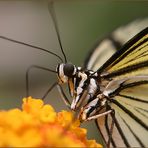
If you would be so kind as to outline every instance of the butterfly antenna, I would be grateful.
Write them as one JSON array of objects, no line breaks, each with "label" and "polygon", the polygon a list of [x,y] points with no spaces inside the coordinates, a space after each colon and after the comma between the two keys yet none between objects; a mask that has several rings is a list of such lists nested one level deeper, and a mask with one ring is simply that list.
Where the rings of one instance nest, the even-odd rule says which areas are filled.
[{"label": "butterfly antenna", "polygon": [[67,59],[65,54],[64,51],[61,40],[59,32],[59,30],[58,26],[55,12],[53,4],[53,1],[50,1],[48,5],[48,9],[54,24],[55,30],[57,34],[58,41],[63,55],[65,60],[65,63],[67,63]]},{"label": "butterfly antenna", "polygon": [[13,42],[19,44],[27,46],[32,48],[41,50],[55,56],[58,58],[59,58],[60,61],[63,62],[63,59],[55,53],[43,48],[29,44],[28,44],[24,42],[15,40],[4,36],[0,36],[0,38],[5,40]]}]

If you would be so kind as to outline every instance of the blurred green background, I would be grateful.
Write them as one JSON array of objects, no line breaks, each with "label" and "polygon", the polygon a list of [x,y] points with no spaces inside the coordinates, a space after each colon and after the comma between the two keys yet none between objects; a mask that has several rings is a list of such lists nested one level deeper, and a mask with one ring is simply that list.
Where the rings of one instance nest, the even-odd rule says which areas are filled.
[{"label": "blurred green background", "polygon": [[[63,47],[67,56],[68,60],[78,66],[82,65],[85,58],[95,41],[104,37],[116,28],[138,18],[143,18],[148,16],[148,1],[127,1],[120,1],[116,0],[112,1],[94,0],[56,0],[54,2],[54,6]],[[62,56],[52,20],[48,10],[48,0],[2,0],[0,2],[0,35],[42,47],[54,52],[61,56]],[[0,39],[0,109],[8,109],[21,106],[22,99],[25,95],[25,75],[27,68],[31,65],[37,65],[54,69],[59,61],[53,56],[43,52],[21,45],[10,42]],[[48,72],[33,69],[30,74],[30,95],[37,98],[42,96],[50,86],[50,84],[57,80],[56,76]],[[55,88],[44,101],[53,105],[56,109],[58,111],[66,108]],[[90,128],[90,137],[92,138],[99,133],[94,133],[95,129],[92,128],[93,122],[89,122]]]}]

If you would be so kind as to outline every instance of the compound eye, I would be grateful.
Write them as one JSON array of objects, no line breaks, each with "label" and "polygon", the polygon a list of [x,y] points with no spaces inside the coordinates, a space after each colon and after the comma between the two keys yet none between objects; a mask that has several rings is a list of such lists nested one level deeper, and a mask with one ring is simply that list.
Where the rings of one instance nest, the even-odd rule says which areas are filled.
[{"label": "compound eye", "polygon": [[69,77],[72,77],[74,75],[75,67],[73,64],[68,63],[64,65],[64,74]]}]

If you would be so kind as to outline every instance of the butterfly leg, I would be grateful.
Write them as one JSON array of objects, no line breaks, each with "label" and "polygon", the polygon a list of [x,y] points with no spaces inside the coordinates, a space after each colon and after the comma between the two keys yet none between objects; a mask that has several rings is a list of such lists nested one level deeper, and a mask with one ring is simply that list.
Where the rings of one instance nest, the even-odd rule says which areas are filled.
[{"label": "butterfly leg", "polygon": [[104,111],[106,112],[96,114],[87,118],[86,121],[94,120],[100,117],[110,114],[113,110],[111,109],[107,111]]},{"label": "butterfly leg", "polygon": [[50,91],[51,93],[51,90],[59,83],[56,82],[51,85],[51,86],[46,92],[42,98],[43,101],[49,93]]},{"label": "butterfly leg", "polygon": [[[50,70],[50,69],[39,66],[35,65],[33,65],[29,67],[26,72],[26,97],[30,96],[29,95],[29,74],[30,70],[32,70],[34,68],[43,70],[51,72],[56,73],[56,71]],[[53,88],[54,84],[50,87]],[[51,91],[51,90],[50,89],[50,91]],[[44,96],[45,96],[45,95],[44,94]]]},{"label": "butterfly leg", "polygon": [[[102,113],[99,113],[95,115],[91,116],[85,120],[87,121],[94,120],[94,119],[98,119],[100,117],[105,116],[107,118],[109,114],[111,115],[114,120],[114,118],[115,114],[114,110],[110,108],[110,109]],[[114,121],[113,119],[111,122],[111,125],[108,130],[109,137],[107,142],[106,143],[106,147],[109,148],[110,148],[111,140],[112,140],[112,136],[114,125]]]},{"label": "butterfly leg", "polygon": [[115,112],[112,108],[112,112],[110,113],[112,117],[111,125],[109,129],[108,130],[109,140],[108,138],[107,147],[109,148],[111,143],[113,131],[114,126],[115,122],[114,121],[115,116]]},{"label": "butterfly leg", "polygon": [[71,107],[71,104],[69,100],[65,94],[61,86],[62,85],[57,84],[57,87],[62,99],[67,107],[70,109],[71,109],[70,105]]}]

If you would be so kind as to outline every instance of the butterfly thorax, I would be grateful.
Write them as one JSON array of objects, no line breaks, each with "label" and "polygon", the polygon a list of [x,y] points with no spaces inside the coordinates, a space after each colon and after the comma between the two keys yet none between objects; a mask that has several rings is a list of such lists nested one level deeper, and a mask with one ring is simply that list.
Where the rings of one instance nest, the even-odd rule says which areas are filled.
[{"label": "butterfly thorax", "polygon": [[[97,98],[98,99],[97,95],[101,94],[100,86],[102,90],[102,88],[99,75],[98,74],[93,72],[94,71],[86,70],[85,70],[80,67],[76,67],[75,65],[67,63],[66,64],[62,63],[57,66],[57,71],[58,75],[59,83],[68,83],[70,93],[73,99],[72,103],[71,104],[71,108],[72,110],[76,110],[78,108],[82,106],[85,106]],[[98,105],[93,103],[95,107],[95,105]]]}]

